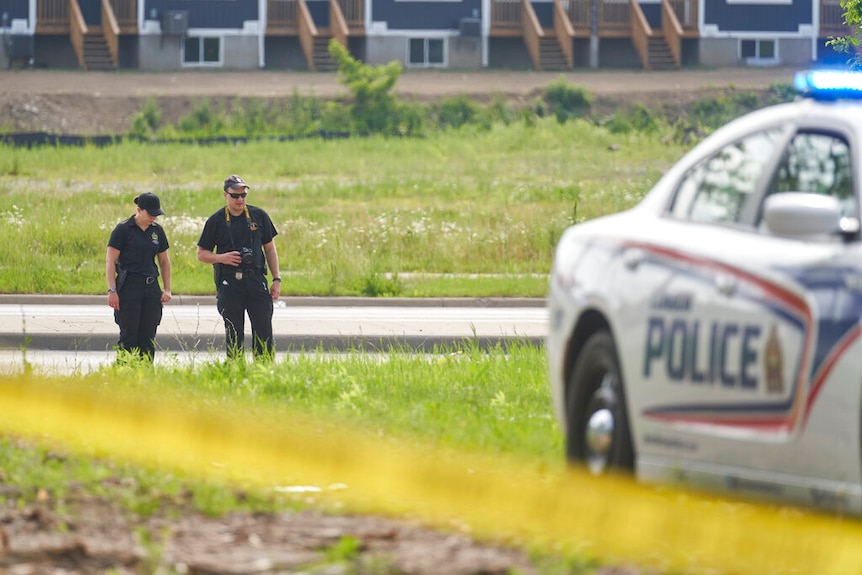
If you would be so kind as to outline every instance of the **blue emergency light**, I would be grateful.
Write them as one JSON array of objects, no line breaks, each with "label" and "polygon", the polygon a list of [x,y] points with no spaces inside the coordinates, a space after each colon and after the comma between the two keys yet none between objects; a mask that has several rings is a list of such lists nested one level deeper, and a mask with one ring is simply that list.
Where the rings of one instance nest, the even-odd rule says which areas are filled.
[{"label": "blue emergency light", "polygon": [[842,70],[812,70],[797,72],[794,78],[794,87],[804,96],[820,100],[853,99],[862,100],[862,72]]}]

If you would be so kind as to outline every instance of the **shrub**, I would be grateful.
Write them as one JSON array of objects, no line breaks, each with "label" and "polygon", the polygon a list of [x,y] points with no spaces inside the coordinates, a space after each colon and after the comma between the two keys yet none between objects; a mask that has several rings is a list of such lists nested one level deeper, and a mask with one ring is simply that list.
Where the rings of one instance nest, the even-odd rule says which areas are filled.
[{"label": "shrub", "polygon": [[351,101],[349,105],[352,131],[365,134],[376,133],[395,134],[400,123],[398,103],[392,91],[402,71],[401,63],[394,61],[384,66],[369,65],[360,62],[351,56],[348,50],[333,38],[329,45],[329,51],[338,64],[339,82],[347,86],[351,94]]},{"label": "shrub", "polygon": [[591,105],[590,97],[584,89],[573,86],[562,77],[549,83],[544,90],[544,98],[551,111],[559,122],[563,123],[569,119],[578,118],[588,111]]},{"label": "shrub", "polygon": [[155,99],[150,96],[142,110],[133,116],[129,133],[130,136],[137,137],[144,139],[150,139],[157,130],[161,119],[161,114]]},{"label": "shrub", "polygon": [[458,128],[466,124],[474,122],[479,115],[481,110],[478,104],[467,96],[462,94],[457,96],[444,99],[438,105],[434,106],[434,113],[436,116],[438,128]]}]

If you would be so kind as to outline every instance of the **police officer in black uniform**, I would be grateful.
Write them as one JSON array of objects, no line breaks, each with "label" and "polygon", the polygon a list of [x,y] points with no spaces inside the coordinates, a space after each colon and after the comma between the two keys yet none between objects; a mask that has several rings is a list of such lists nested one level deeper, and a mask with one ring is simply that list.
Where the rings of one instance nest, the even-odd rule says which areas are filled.
[{"label": "police officer in black uniform", "polygon": [[[133,199],[137,205],[135,214],[115,227],[110,236],[106,256],[106,279],[108,287],[108,305],[114,309],[114,318],[120,329],[118,349],[141,355],[150,361],[154,358],[156,330],[162,318],[163,304],[171,300],[171,266],[167,251],[169,246],[165,231],[155,220],[158,216],[163,214],[158,196],[151,193],[143,193]],[[159,285],[159,268],[162,276],[163,290]],[[155,262],[157,258],[158,270]]]},{"label": "police officer in black uniform", "polygon": [[[274,349],[272,323],[273,303],[279,298],[281,284],[277,251],[273,240],[277,232],[269,216],[263,209],[247,204],[246,198],[250,188],[240,176],[232,175],[225,179],[223,189],[226,206],[208,217],[198,243],[197,256],[199,261],[214,265],[214,277],[217,289],[217,308],[224,320],[226,335],[226,348],[228,357],[238,357],[243,351],[245,312],[251,320],[254,359],[274,357]],[[267,265],[273,276],[271,285],[267,285]]]}]

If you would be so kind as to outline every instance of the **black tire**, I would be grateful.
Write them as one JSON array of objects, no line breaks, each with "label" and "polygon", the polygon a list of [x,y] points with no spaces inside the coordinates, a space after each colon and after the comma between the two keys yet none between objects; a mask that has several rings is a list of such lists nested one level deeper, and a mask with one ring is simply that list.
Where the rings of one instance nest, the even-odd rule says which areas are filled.
[{"label": "black tire", "polygon": [[634,467],[634,452],[627,415],[624,388],[614,343],[609,332],[603,330],[591,335],[578,355],[569,378],[566,392],[567,406],[567,422],[566,453],[568,461],[574,463],[585,463],[593,474],[600,475],[613,470],[631,472]]}]

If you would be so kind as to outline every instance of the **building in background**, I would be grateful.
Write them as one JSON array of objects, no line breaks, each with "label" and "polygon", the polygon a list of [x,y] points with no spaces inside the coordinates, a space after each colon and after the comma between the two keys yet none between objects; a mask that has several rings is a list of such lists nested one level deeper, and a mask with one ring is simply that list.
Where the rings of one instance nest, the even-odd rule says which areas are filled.
[{"label": "building in background", "polygon": [[454,69],[497,68],[563,70],[585,67],[663,69],[694,65],[729,66],[808,65],[813,62],[846,62],[847,55],[834,53],[827,45],[828,37],[848,35],[838,0],[241,0],[0,0],[0,67],[168,70],[191,68],[304,70],[324,71],[336,68],[327,48],[333,39],[345,46],[355,58],[370,64],[384,64],[394,60],[409,68],[435,67]]}]

